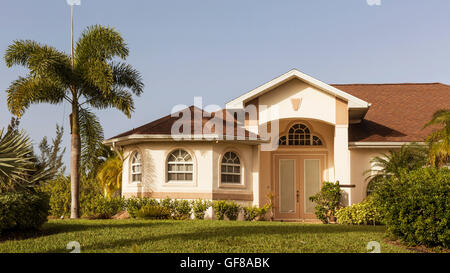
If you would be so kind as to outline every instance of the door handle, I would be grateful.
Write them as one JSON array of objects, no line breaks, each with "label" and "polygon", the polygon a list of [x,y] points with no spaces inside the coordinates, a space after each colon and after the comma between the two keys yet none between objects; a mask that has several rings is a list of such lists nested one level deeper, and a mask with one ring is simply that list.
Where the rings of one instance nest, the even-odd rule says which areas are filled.
[{"label": "door handle", "polygon": [[296,198],[297,204],[299,201],[300,194],[298,189],[296,192]]}]

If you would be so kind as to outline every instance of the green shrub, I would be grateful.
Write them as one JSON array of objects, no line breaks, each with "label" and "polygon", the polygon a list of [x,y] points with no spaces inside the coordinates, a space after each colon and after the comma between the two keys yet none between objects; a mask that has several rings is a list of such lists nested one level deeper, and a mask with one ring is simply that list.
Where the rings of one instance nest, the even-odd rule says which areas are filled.
[{"label": "green shrub", "polygon": [[247,221],[252,221],[256,219],[258,215],[258,210],[259,208],[255,206],[246,206],[248,207],[243,207],[244,219]]},{"label": "green shrub", "polygon": [[230,201],[226,203],[226,209],[225,214],[229,220],[233,220],[231,221],[237,220],[238,217],[241,209],[241,206],[237,204],[237,203],[233,201]]},{"label": "green shrub", "polygon": [[263,221],[265,220],[265,216],[270,209],[270,205],[268,204],[266,204],[266,205],[260,208],[261,207],[253,206],[242,207],[244,214],[244,219],[247,221],[252,221],[254,220]]},{"label": "green shrub", "polygon": [[315,214],[319,220],[320,220],[324,223],[329,223],[331,217],[335,215],[337,209],[339,208],[341,196],[341,191],[339,183],[328,182],[324,182],[320,192],[308,198],[313,202],[315,202]]},{"label": "green shrub", "polygon": [[160,205],[165,208],[169,211],[170,211],[170,215],[172,216],[176,214],[175,205],[175,200],[172,200],[172,199],[168,197],[160,201]]},{"label": "green shrub", "polygon": [[221,201],[214,201],[212,205],[213,208],[216,215],[217,220],[224,220],[224,218],[227,208],[227,202],[225,201],[219,200]]},{"label": "green shrub", "polygon": [[94,219],[110,219],[111,217],[125,209],[125,203],[124,199],[119,197],[117,198],[108,199],[102,196],[97,196],[88,203],[83,206],[83,216],[85,216]]},{"label": "green shrub", "polygon": [[[39,189],[41,191],[47,193],[50,197],[50,215],[58,217],[63,216],[70,216],[71,194],[70,176],[58,176],[57,178],[45,182]],[[95,202],[98,198],[103,196],[101,188],[96,179],[87,179],[86,177],[82,176],[80,180],[80,212],[82,216],[86,216],[91,212]]]},{"label": "green shrub", "polygon": [[53,216],[58,216],[56,217],[65,216],[69,216],[70,214],[71,199],[70,186],[70,177],[63,176],[59,176],[53,180],[47,181],[41,186],[40,190],[46,193],[50,196],[49,202],[50,208],[49,214]]},{"label": "green shrub", "polygon": [[0,233],[3,231],[31,230],[40,228],[47,220],[49,209],[49,196],[45,193],[40,192],[36,193],[26,191],[28,192],[9,192],[0,194]]},{"label": "green shrub", "polygon": [[208,208],[212,206],[211,202],[207,200],[197,199],[199,200],[194,200],[191,202],[193,211],[194,213],[195,219],[203,220],[205,216],[205,214]]},{"label": "green shrub", "polygon": [[375,225],[382,223],[382,218],[380,213],[377,208],[375,203],[371,197],[369,197],[359,204],[355,204],[351,206],[342,208],[336,211],[336,215],[338,223],[343,224],[361,225],[362,224],[366,225],[371,224]]},{"label": "green shrub", "polygon": [[177,220],[186,220],[191,218],[191,211],[192,209],[189,201],[185,200],[175,200],[173,203],[174,213],[172,217]]},{"label": "green shrub", "polygon": [[374,194],[375,202],[380,210],[389,233],[404,242],[411,245],[440,246],[449,248],[450,244],[450,231],[449,227],[450,219],[450,204],[449,200],[450,190],[450,170],[446,168],[439,169],[429,168],[423,168],[412,171],[401,171],[399,177],[392,177],[385,180],[376,187]]},{"label": "green shrub", "polygon": [[158,201],[154,199],[145,197],[143,198],[135,197],[131,197],[126,200],[125,203],[126,208],[131,218],[136,218],[136,214],[139,209],[146,205],[151,205],[155,206],[160,205]]},{"label": "green shrub", "polygon": [[163,207],[159,205],[152,205],[148,204],[139,209],[136,213],[136,217],[140,219],[167,219],[171,216],[171,212],[165,207]]}]

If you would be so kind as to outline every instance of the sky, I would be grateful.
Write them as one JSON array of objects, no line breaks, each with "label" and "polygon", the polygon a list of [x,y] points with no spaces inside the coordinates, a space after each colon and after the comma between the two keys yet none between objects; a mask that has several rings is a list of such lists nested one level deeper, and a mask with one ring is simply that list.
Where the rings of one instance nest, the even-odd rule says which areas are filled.
[{"label": "sky", "polygon": [[[173,106],[179,104],[194,105],[194,96],[202,97],[203,105],[214,104],[222,106],[227,102],[294,68],[327,83],[375,83],[440,82],[450,85],[450,1],[446,0],[186,0],[143,1],[139,0],[81,0],[81,6],[75,6],[75,39],[87,26],[98,24],[112,26],[118,30],[129,45],[130,53],[127,62],[135,67],[143,76],[145,87],[144,94],[135,100],[136,110],[131,119],[114,109],[97,111],[107,138],[149,122],[170,113]],[[16,39],[30,39],[53,46],[68,53],[70,52],[70,9],[65,0],[1,0],[0,19],[0,128],[8,125],[11,117],[6,104],[6,90],[12,81],[26,74],[26,70],[20,67],[6,68],[3,57],[6,48]],[[65,129],[64,144],[67,148],[64,162],[69,165],[70,134],[68,117],[70,110],[68,103],[57,105],[32,105],[21,119],[21,127],[30,135],[36,146],[44,136],[54,137],[56,124],[64,125]],[[380,5],[368,5],[379,1]]]}]

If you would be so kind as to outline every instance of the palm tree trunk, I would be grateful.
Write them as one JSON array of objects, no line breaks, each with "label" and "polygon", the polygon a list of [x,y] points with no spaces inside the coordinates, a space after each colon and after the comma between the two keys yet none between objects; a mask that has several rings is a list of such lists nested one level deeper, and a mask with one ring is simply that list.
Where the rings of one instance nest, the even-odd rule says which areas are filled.
[{"label": "palm tree trunk", "polygon": [[79,115],[78,104],[75,98],[72,104],[71,125],[71,153],[70,151],[71,158],[71,162],[70,166],[71,170],[71,214],[70,218],[75,219],[79,218],[79,203],[80,181],[80,166],[81,144],[79,124]]}]

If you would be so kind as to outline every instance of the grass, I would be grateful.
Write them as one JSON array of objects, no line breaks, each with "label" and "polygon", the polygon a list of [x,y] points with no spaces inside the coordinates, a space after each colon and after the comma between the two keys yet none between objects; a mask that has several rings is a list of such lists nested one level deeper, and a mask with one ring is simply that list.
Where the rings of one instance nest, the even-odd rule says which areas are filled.
[{"label": "grass", "polygon": [[181,252],[197,253],[218,252],[224,253],[241,252],[311,252],[315,253],[332,252],[344,253],[353,252],[368,252],[365,247],[369,241],[378,241],[381,245],[381,252],[411,252],[401,246],[387,244],[384,240],[385,227],[381,226],[355,226],[267,222],[219,221],[206,221],[138,220],[126,219],[128,220],[51,220],[44,225],[41,231],[28,234],[3,236],[0,240],[0,253],[35,252],[43,253],[70,252],[66,248],[67,243],[71,241],[78,241],[81,245],[81,252],[99,252],[103,253],[118,252],[168,252],[172,253]]}]

